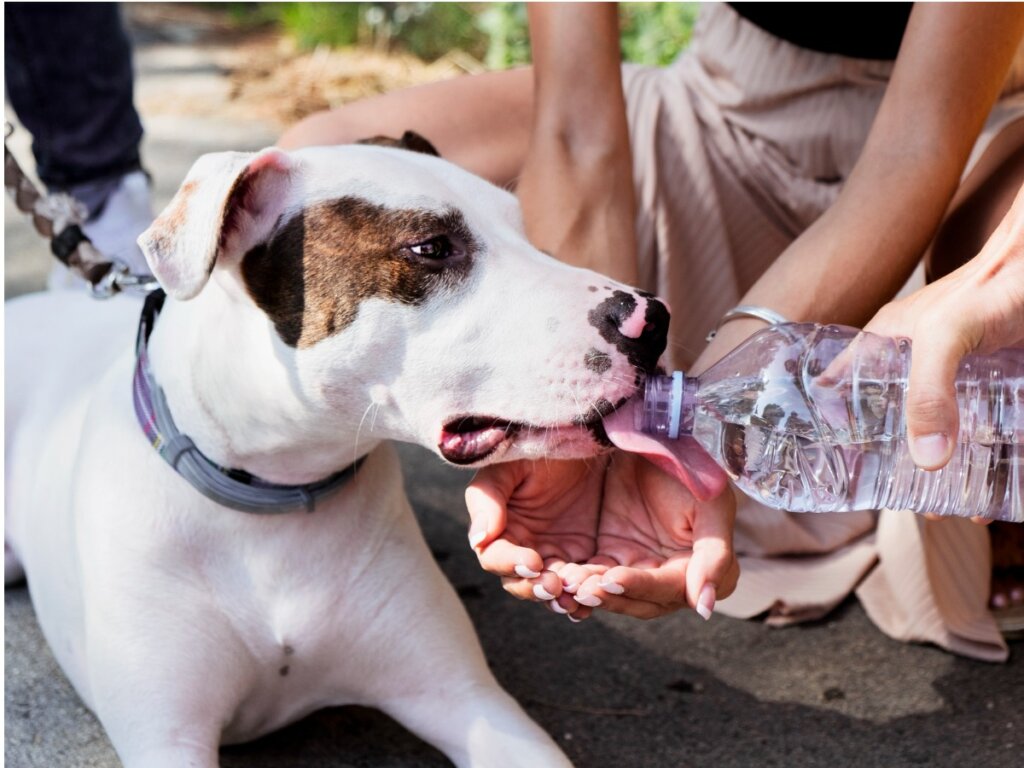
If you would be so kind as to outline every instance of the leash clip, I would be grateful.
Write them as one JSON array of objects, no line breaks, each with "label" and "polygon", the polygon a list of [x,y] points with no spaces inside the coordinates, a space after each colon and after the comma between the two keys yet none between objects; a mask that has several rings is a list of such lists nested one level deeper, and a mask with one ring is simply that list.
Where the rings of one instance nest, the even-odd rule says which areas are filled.
[{"label": "leash clip", "polygon": [[89,284],[92,297],[98,299],[107,299],[120,292],[129,292],[147,294],[159,287],[159,283],[155,277],[145,274],[137,274],[130,272],[128,266],[121,262],[114,260],[110,269],[102,278],[95,283]]}]

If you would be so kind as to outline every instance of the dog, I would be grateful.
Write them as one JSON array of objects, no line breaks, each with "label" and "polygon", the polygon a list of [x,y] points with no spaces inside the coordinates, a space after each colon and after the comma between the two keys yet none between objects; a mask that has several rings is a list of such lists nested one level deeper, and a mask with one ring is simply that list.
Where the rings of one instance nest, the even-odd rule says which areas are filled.
[{"label": "dog", "polygon": [[517,458],[594,456],[608,447],[600,419],[636,393],[642,372],[653,369],[665,345],[669,311],[652,296],[551,258],[528,243],[514,196],[406,141],[396,146],[365,145],[204,155],[197,161],[171,203],[138,240],[168,299],[118,297],[103,303],[65,290],[22,297],[7,303],[6,530],[8,580],[24,570],[41,628],[59,663],[128,768],[216,767],[219,745],[250,741],[326,706],[357,704],[381,709],[461,766],[561,766],[570,761],[491,676],[467,614],[423,541],[404,493],[393,441],[418,442],[455,466],[472,467]]}]

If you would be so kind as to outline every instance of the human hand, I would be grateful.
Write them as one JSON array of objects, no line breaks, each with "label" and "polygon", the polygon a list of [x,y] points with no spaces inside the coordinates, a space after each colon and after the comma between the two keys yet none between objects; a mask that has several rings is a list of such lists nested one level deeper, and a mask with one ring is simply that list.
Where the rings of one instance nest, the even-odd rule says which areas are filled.
[{"label": "human hand", "polygon": [[729,490],[706,503],[697,500],[681,483],[640,456],[619,451],[591,461],[514,462],[483,468],[466,491],[466,498],[472,521],[470,536],[484,569],[501,576],[506,590],[519,598],[545,600],[551,609],[578,621],[597,607],[641,618],[654,618],[689,604],[708,618],[716,598],[732,593],[739,573],[731,542],[735,502]]},{"label": "human hand", "polygon": [[976,257],[953,272],[907,297],[885,305],[864,329],[884,336],[909,338],[913,341],[906,414],[911,456],[918,466],[932,471],[944,466],[952,456],[958,434],[958,411],[954,385],[957,369],[963,356],[970,353],[988,353],[1024,342],[1024,194],[1022,190],[999,226]]}]

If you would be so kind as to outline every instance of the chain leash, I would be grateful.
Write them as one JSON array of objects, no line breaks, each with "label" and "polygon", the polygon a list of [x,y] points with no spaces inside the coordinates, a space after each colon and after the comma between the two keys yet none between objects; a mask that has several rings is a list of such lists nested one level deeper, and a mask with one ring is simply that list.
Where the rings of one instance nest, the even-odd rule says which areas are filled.
[{"label": "chain leash", "polygon": [[50,242],[50,250],[57,259],[76,275],[86,281],[94,298],[107,298],[122,291],[148,292],[159,286],[153,276],[133,274],[126,265],[115,259],[107,258],[95,248],[80,226],[87,217],[87,210],[82,203],[66,193],[43,195],[24,172],[7,146],[7,141],[14,129],[10,123],[5,123],[4,184],[19,211],[29,216],[37,233]]}]

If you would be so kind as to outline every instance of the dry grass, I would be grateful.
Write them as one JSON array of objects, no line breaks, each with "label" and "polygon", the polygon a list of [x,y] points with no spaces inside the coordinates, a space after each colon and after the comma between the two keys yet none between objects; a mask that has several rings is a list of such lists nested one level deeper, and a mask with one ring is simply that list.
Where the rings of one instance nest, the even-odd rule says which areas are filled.
[{"label": "dry grass", "polygon": [[[483,64],[461,51],[454,51],[429,65],[412,55],[367,49],[331,49],[323,47],[311,52],[301,51],[287,38],[271,28],[243,31],[225,22],[224,15],[194,5],[156,4],[130,4],[127,17],[138,38],[148,41],[137,50],[138,60],[160,79],[159,87],[136,94],[140,109],[147,115],[165,114],[221,117],[269,121],[282,128],[309,114],[368,96],[484,70]],[[204,67],[207,72],[203,77],[176,78],[169,74],[161,77],[161,71],[170,73],[186,67]]]}]

